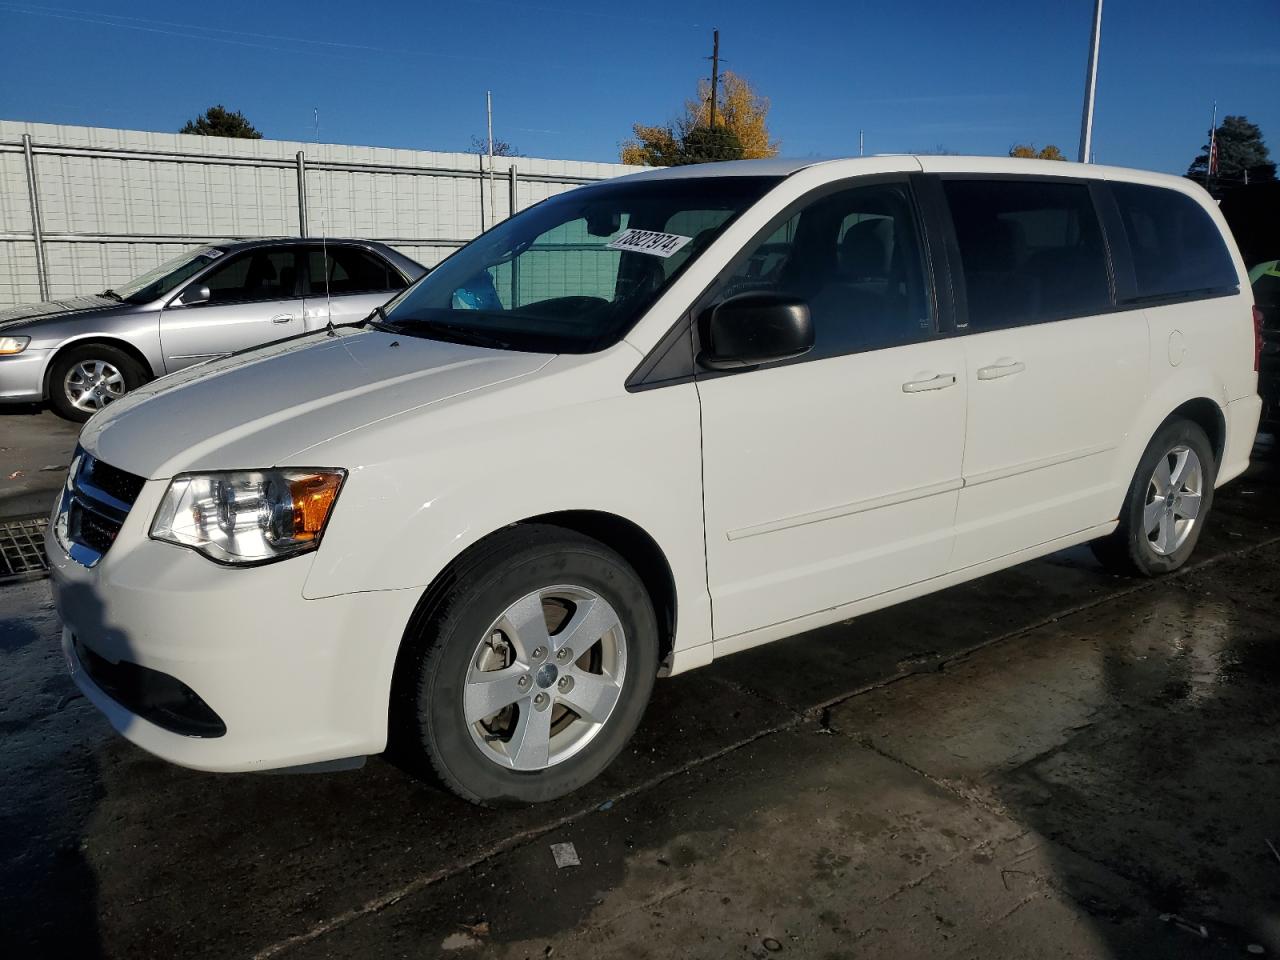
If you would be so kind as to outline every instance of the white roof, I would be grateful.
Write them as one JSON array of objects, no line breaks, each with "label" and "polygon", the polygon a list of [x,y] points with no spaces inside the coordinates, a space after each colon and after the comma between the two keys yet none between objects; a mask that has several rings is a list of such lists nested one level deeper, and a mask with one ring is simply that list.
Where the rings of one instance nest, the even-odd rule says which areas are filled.
[{"label": "white roof", "polygon": [[[1194,194],[1198,191],[1197,185],[1183,177],[1137,169],[1071,162],[991,156],[935,155],[894,155],[913,161],[921,171],[931,173],[973,173],[1045,175],[1126,181],[1163,186]],[[735,176],[765,176],[786,177],[804,169],[838,163],[841,169],[832,173],[841,177],[858,175],[858,167],[865,162],[869,172],[882,172],[884,156],[861,158],[778,158],[719,162],[650,169],[627,176],[627,179],[676,179]]]}]

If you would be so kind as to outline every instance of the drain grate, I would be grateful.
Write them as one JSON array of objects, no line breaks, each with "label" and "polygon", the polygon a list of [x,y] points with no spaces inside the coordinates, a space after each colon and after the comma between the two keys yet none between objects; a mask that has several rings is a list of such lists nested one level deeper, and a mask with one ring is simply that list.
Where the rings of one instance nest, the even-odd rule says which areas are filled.
[{"label": "drain grate", "polygon": [[49,521],[43,516],[7,520],[0,520],[0,581],[15,578],[46,575],[48,571],[48,565],[43,545],[43,537]]}]

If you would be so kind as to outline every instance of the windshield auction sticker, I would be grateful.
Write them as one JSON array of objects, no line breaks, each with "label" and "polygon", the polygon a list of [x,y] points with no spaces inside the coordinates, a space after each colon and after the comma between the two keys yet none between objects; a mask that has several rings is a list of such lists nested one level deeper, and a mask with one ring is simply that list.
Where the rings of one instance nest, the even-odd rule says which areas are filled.
[{"label": "windshield auction sticker", "polygon": [[621,236],[607,244],[608,248],[624,251],[646,253],[668,259],[691,241],[692,237],[638,229],[628,229]]}]

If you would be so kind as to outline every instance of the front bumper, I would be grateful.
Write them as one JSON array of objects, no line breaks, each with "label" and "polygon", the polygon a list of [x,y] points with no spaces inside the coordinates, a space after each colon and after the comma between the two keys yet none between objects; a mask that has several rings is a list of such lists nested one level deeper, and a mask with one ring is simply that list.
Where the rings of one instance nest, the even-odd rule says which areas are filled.
[{"label": "front bumper", "polygon": [[44,398],[44,384],[46,368],[53,351],[46,349],[37,349],[29,347],[21,353],[10,356],[0,357],[0,402],[41,402]]},{"label": "front bumper", "polygon": [[[149,481],[108,552],[91,569],[70,558],[50,531],[46,538],[55,602],[64,625],[63,648],[75,682],[121,734],[141,748],[176,764],[207,771],[253,771],[314,764],[377,753],[385,749],[390,684],[400,640],[417,600],[416,591],[367,592],[306,601],[301,593],[312,559],[311,555],[246,570],[219,566],[186,549],[148,539],[145,533],[166,483]],[[171,682],[187,689],[226,729],[183,727],[190,711],[174,704]],[[151,692],[137,695],[129,679],[143,671],[171,695],[158,712]],[[125,687],[93,680],[97,677],[125,678]]]}]

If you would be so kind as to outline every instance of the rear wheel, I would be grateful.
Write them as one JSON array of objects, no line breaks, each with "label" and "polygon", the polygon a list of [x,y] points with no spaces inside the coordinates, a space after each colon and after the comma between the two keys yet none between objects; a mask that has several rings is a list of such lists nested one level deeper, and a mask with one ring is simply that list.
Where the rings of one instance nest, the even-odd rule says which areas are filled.
[{"label": "rear wheel", "polygon": [[1096,557],[1112,570],[1130,575],[1155,576],[1178,569],[1189,559],[1200,536],[1212,504],[1217,465],[1209,439],[1200,426],[1188,420],[1178,419],[1167,422],[1151,441],[1137,469],[1120,516],[1119,526],[1113,534],[1092,544]]},{"label": "rear wheel", "polygon": [[562,797],[596,777],[623,748],[640,722],[657,670],[657,625],[651,602],[639,577],[621,556],[602,544],[559,528],[530,524],[511,528],[490,538],[461,563],[454,584],[435,611],[411,637],[399,684],[401,703],[395,736],[432,767],[444,784],[464,798],[480,804],[533,803]]},{"label": "rear wheel", "polygon": [[50,374],[50,404],[56,413],[68,420],[84,422],[98,410],[121,397],[145,381],[145,372],[138,362],[120,349],[104,344],[90,344],[73,347],[57,356]]}]

